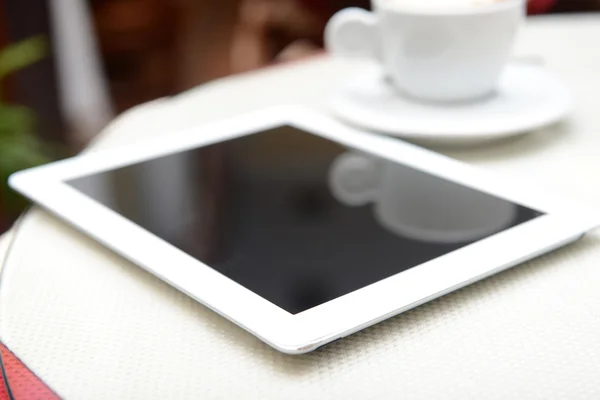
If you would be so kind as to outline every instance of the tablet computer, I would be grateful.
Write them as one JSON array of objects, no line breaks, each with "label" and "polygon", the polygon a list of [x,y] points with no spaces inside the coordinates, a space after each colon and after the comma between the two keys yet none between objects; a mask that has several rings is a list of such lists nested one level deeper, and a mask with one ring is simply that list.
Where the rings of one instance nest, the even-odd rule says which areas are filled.
[{"label": "tablet computer", "polygon": [[272,347],[290,354],[306,353],[335,340],[580,238],[586,232],[599,224],[593,212],[563,204],[449,158],[399,140],[354,129],[324,115],[293,107],[280,107],[260,111],[170,135],[160,140],[84,155],[18,173],[9,179],[12,187],[129,260],[257,336]]}]

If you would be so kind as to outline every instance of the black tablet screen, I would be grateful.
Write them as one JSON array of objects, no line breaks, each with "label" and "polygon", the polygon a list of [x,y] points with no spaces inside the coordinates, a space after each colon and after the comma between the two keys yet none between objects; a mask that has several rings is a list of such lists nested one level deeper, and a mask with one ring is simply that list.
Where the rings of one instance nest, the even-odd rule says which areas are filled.
[{"label": "black tablet screen", "polygon": [[396,274],[537,217],[542,213],[409,167],[349,150],[335,142],[287,126],[79,178],[68,182],[73,187],[132,221],[290,313],[301,312]]}]

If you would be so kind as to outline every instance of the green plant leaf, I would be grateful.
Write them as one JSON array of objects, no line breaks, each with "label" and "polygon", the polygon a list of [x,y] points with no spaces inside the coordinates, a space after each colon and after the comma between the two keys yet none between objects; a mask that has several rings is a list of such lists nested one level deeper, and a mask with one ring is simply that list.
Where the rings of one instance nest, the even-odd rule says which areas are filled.
[{"label": "green plant leaf", "polygon": [[31,110],[23,106],[12,106],[0,104],[0,147],[5,140],[9,140],[17,136],[30,135],[34,132],[35,124],[35,115]]},{"label": "green plant leaf", "polygon": [[7,183],[8,178],[11,174],[21,170],[37,166],[52,161],[40,149],[40,143],[33,134],[26,136],[19,136],[7,141],[0,142],[0,196],[3,204],[9,214],[14,215],[18,214],[23,208],[26,203],[22,197],[8,188]]},{"label": "green plant leaf", "polygon": [[0,79],[4,78],[7,75],[24,68],[42,59],[47,54],[47,42],[43,36],[36,36],[11,45],[7,47],[0,52]]}]

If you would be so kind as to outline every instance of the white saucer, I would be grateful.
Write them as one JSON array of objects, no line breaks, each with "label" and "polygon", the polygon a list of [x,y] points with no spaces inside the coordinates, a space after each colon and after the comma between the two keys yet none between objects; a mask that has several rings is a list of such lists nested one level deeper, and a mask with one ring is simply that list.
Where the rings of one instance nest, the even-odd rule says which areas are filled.
[{"label": "white saucer", "polygon": [[379,66],[368,64],[354,79],[350,79],[334,94],[331,105],[333,113],[345,122],[369,130],[419,141],[453,143],[480,142],[524,133],[559,121],[569,114],[573,107],[573,100],[570,92],[564,84],[542,67],[515,63],[508,66],[502,78],[497,92],[488,98],[468,103],[425,103],[403,97],[385,81]]}]

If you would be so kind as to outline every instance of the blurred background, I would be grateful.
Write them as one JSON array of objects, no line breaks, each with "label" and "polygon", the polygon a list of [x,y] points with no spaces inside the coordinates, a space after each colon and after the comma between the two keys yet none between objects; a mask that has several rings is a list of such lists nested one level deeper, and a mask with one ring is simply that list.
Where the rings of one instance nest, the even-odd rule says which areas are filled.
[{"label": "blurred background", "polygon": [[[133,106],[158,98],[172,95],[214,79],[259,68],[276,63],[288,62],[321,53],[324,26],[333,13],[342,8],[352,6],[368,8],[370,1],[360,0],[0,0],[0,233],[7,229],[26,203],[8,190],[5,180],[12,172],[77,153],[116,115]],[[592,12],[600,10],[600,0],[529,0],[529,14],[572,12]]]}]

